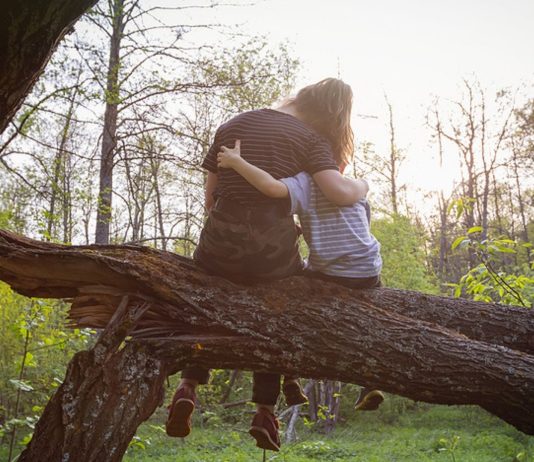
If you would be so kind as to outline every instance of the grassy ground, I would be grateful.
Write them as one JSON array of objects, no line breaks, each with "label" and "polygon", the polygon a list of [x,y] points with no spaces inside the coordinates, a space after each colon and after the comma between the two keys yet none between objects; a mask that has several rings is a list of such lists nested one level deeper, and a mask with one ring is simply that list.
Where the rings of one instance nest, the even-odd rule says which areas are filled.
[{"label": "grassy ground", "polygon": [[[320,461],[345,462],[421,462],[426,461],[449,462],[534,462],[534,438],[523,434],[491,415],[476,407],[433,406],[409,401],[396,397],[389,397],[378,412],[354,413],[349,405],[342,408],[342,415],[348,417],[330,434],[326,435],[300,421],[297,428],[298,442],[284,443],[279,453],[268,452],[266,460],[281,462],[309,462]],[[204,413],[202,425],[196,414],[192,434],[186,439],[168,438],[164,432],[165,410],[160,408],[151,419],[140,427],[124,459],[127,462],[245,462],[262,461],[262,451],[255,447],[247,432],[250,415],[245,413],[246,409],[237,409],[230,412],[221,410],[217,413]],[[7,460],[7,447],[4,443],[0,448],[0,461]],[[23,447],[17,445],[16,454]],[[18,441],[24,437],[20,432]]]},{"label": "grassy ground", "polygon": [[[475,407],[453,407],[420,405],[410,410],[387,409],[373,413],[354,413],[331,434],[325,435],[305,427],[303,423],[298,427],[299,442],[284,444],[280,453],[267,452],[267,461],[290,462],[321,461],[384,462],[450,461],[455,462],[534,462],[534,437],[528,437],[498,419]],[[191,435],[184,440],[168,438],[163,429],[164,414],[162,410],[141,427],[124,460],[130,462],[161,462],[165,461],[182,462],[249,462],[262,460],[262,452],[254,446],[247,432],[247,422],[242,419],[232,425],[225,424],[219,418],[213,418],[202,428],[196,424]]]}]

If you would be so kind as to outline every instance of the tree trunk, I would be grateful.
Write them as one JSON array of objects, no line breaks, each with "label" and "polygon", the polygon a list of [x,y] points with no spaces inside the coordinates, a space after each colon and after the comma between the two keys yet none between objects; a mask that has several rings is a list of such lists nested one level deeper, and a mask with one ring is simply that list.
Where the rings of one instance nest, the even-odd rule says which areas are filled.
[{"label": "tree trunk", "polygon": [[339,418],[339,408],[340,402],[339,398],[341,389],[341,382],[329,380],[321,383],[321,393],[319,406],[321,406],[324,414],[324,419],[321,423],[320,427],[324,433],[329,433],[333,431]]},{"label": "tree trunk", "polygon": [[439,255],[438,270],[437,272],[440,283],[445,283],[446,274],[448,274],[447,267],[447,252],[450,247],[447,239],[448,219],[448,202],[444,196],[443,191],[440,191],[438,198],[439,213],[440,217],[439,240]]},{"label": "tree trunk", "polygon": [[112,202],[114,155],[115,152],[119,95],[120,91],[119,84],[120,48],[124,25],[124,0],[113,0],[113,29],[110,41],[110,53],[107,73],[106,104],[102,137],[99,192],[95,239],[95,244],[108,244],[110,240],[110,225],[112,213]]},{"label": "tree trunk", "polygon": [[316,422],[318,418],[318,401],[317,384],[315,380],[311,380],[308,382],[310,385],[310,389],[307,394],[308,400],[308,406],[309,418],[311,422]]},{"label": "tree trunk", "polygon": [[389,115],[390,141],[390,155],[388,168],[390,172],[390,184],[389,184],[392,209],[393,212],[396,216],[398,213],[397,180],[398,172],[399,154],[395,140],[395,134],[393,118],[393,112],[392,107],[386,96],[386,102],[388,107]]},{"label": "tree trunk", "polygon": [[[527,243],[530,242],[528,227],[528,222],[526,218],[525,209],[525,202],[523,196],[521,185],[521,180],[519,172],[519,165],[516,147],[513,145],[512,152],[512,164],[514,176],[515,184],[517,192],[517,201],[523,229],[522,236],[523,240]],[[527,253],[529,264],[532,259],[532,250],[529,248],[527,248]],[[513,201],[511,201],[511,215],[513,216]],[[512,195],[511,191],[509,195]]]},{"label": "tree trunk", "polygon": [[55,240],[59,237],[59,233],[55,233],[55,226],[57,222],[56,215],[56,203],[60,198],[62,205],[63,227],[63,243],[70,243],[70,222],[69,218],[70,214],[70,183],[68,177],[69,173],[68,170],[70,155],[66,148],[70,135],[70,130],[73,117],[76,99],[79,89],[81,71],[79,69],[77,85],[69,95],[69,104],[62,129],[60,135],[60,143],[53,162],[53,177],[51,183],[51,195],[48,220],[47,229],[47,240]]},{"label": "tree trunk", "polygon": [[129,329],[140,315],[146,310],[147,306],[129,304],[126,296],[120,304],[115,318],[101,335],[96,345],[91,350],[77,353],[69,364],[65,380],[49,402],[36,426],[32,439],[18,460],[22,462],[58,461],[67,462],[113,462],[121,460],[139,424],[150,417],[163,400],[165,380],[170,371],[165,362],[157,358],[150,347],[129,342],[123,349],[118,349]]},{"label": "tree trunk", "polygon": [[227,402],[229,398],[236,380],[239,378],[241,371],[237,369],[233,370],[230,377],[229,382],[219,402],[221,405]]},{"label": "tree trunk", "polygon": [[[160,186],[159,173],[161,162],[155,159],[156,153],[155,151],[150,154],[149,160],[155,196],[155,218],[156,224],[154,232],[155,237],[158,233],[161,239],[162,250],[167,250],[167,242],[163,217],[163,213],[164,213],[161,199]],[[155,242],[153,247],[157,247],[156,242]]]},{"label": "tree trunk", "polygon": [[3,132],[44,68],[57,44],[71,29],[76,20],[89,8],[95,4],[98,0],[52,0],[36,2],[32,0],[13,0],[2,3],[0,10],[0,133]]},{"label": "tree trunk", "polygon": [[[350,290],[334,284],[300,277],[245,287],[204,273],[189,260],[174,254],[138,246],[65,246],[34,241],[0,230],[0,277],[23,295],[72,298],[71,319],[80,326],[102,327],[109,323],[122,297],[129,294],[132,305],[151,304],[128,335],[133,339],[110,367],[123,385],[128,375],[122,364],[140,351],[152,361],[162,361],[166,371],[192,365],[273,372],[354,383],[430,403],[453,404],[477,404],[528,434],[534,434],[534,415],[524,410],[534,408],[534,318],[532,310],[390,289]],[[125,425],[121,414],[109,411],[118,404],[119,395],[107,396],[106,413],[81,415],[90,404],[82,399],[71,418],[96,427],[125,426],[119,431],[133,434],[141,418]],[[56,426],[55,434],[48,436],[50,446],[64,445],[62,436],[66,430],[46,412],[34,438],[39,439],[43,429]],[[153,396],[145,396],[137,402],[140,407]]]}]

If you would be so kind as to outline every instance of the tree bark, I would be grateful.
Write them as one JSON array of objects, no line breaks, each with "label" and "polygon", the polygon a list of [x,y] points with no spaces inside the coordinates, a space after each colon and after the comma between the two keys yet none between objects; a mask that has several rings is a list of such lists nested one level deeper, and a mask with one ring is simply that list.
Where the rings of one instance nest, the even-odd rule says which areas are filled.
[{"label": "tree bark", "polygon": [[113,0],[112,19],[113,26],[110,41],[110,52],[107,73],[106,98],[106,104],[102,137],[98,205],[95,234],[95,244],[108,244],[110,240],[110,227],[112,212],[113,172],[116,143],[118,108],[120,93],[119,76],[121,41],[124,28],[124,0]]},{"label": "tree bark", "polygon": [[149,346],[129,343],[122,349],[118,349],[128,331],[148,306],[129,304],[128,298],[124,297],[119,305],[115,318],[103,332],[94,348],[76,354],[69,364],[65,379],[48,404],[36,426],[32,439],[18,460],[24,462],[58,461],[67,462],[113,462],[121,460],[139,424],[149,418],[163,399],[165,380],[170,371],[165,362],[157,358]]},{"label": "tree bark", "polygon": [[97,0],[52,0],[36,2],[31,0],[7,0],[0,8],[0,133],[3,132],[44,68],[56,46],[65,35],[69,32],[76,21],[87,9],[96,4]]},{"label": "tree bark", "polygon": [[[128,358],[142,350],[153,361],[162,361],[165,370],[176,370],[192,365],[273,372],[354,383],[426,402],[445,404],[476,404],[500,417],[525,433],[534,434],[534,416],[525,409],[534,409],[534,319],[532,310],[390,289],[350,290],[335,284],[299,277],[247,287],[204,273],[188,259],[166,252],[138,246],[67,246],[38,242],[0,230],[0,277],[20,293],[33,296],[72,298],[71,320],[79,326],[106,327],[125,294],[129,296],[133,305],[151,304],[130,331],[132,339],[122,360],[100,366],[116,375]],[[111,412],[93,417],[88,414],[79,420],[112,428],[114,423],[124,425],[124,420]],[[132,435],[140,419],[120,430]],[[80,413],[89,404],[82,400]],[[59,420],[45,426],[60,425]],[[46,412],[41,419],[51,419]],[[108,410],[116,404],[108,402]]]},{"label": "tree bark", "polygon": [[237,379],[239,378],[241,371],[237,369],[233,370],[230,377],[229,382],[225,390],[223,395],[219,401],[219,404],[223,405],[224,404],[228,401],[234,385]]},{"label": "tree bark", "polygon": [[399,151],[396,145],[395,136],[395,131],[393,117],[393,111],[392,106],[387,97],[385,97],[386,103],[388,107],[389,115],[390,143],[390,152],[388,168],[389,172],[389,185],[392,210],[395,215],[398,214],[398,192],[397,187],[398,165],[400,161]]}]

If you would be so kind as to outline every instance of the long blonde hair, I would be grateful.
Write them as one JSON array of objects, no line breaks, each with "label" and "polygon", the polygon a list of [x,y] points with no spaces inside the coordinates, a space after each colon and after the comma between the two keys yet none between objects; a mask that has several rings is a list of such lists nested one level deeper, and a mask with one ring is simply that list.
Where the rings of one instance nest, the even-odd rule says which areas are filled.
[{"label": "long blonde hair", "polygon": [[336,163],[342,168],[351,163],[353,158],[354,144],[354,135],[350,123],[353,93],[351,87],[339,79],[327,78],[314,84],[302,88],[294,98],[290,99],[288,103],[293,104],[301,119],[328,140],[332,147]]}]

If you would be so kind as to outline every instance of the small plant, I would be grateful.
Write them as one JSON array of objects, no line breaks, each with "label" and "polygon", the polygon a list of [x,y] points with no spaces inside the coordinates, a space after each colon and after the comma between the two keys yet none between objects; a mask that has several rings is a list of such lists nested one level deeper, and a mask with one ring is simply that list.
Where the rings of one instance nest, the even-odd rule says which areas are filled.
[{"label": "small plant", "polygon": [[449,454],[452,462],[456,462],[455,453],[460,440],[460,436],[455,435],[449,438],[441,438],[437,441],[436,446],[436,450],[437,452]]},{"label": "small plant", "polygon": [[151,439],[149,438],[143,438],[137,435],[135,435],[128,445],[128,452],[135,451],[144,451],[148,448],[146,447],[151,445]]},{"label": "small plant", "polygon": [[526,452],[522,451],[515,456],[513,462],[526,462],[530,459],[528,459],[528,455]]},{"label": "small plant", "polygon": [[332,446],[323,441],[315,441],[313,442],[307,442],[295,447],[295,449],[298,453],[311,459],[315,459],[323,461],[332,461],[342,459],[348,459],[357,455],[355,452],[342,448]]}]

